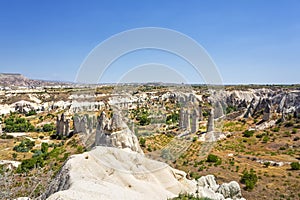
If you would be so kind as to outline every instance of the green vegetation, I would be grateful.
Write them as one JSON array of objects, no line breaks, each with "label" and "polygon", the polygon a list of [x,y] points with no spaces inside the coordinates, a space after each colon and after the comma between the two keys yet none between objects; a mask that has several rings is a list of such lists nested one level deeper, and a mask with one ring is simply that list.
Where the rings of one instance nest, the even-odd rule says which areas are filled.
[{"label": "green vegetation", "polygon": [[266,134],[263,138],[263,143],[267,143],[269,140],[269,138]]},{"label": "green vegetation", "polygon": [[35,127],[29,122],[24,118],[18,117],[14,115],[11,115],[10,117],[4,120],[5,127],[4,130],[6,132],[30,132],[35,130]]},{"label": "green vegetation", "polygon": [[199,197],[195,196],[192,194],[179,194],[179,196],[171,199],[172,200],[211,200],[210,198],[204,197]]},{"label": "green vegetation", "polygon": [[26,139],[22,140],[20,144],[15,146],[14,146],[13,150],[17,152],[28,152],[35,146],[35,142],[30,140],[31,139]]},{"label": "green vegetation", "polygon": [[300,163],[298,162],[292,162],[290,165],[292,170],[300,170]]},{"label": "green vegetation", "polygon": [[26,112],[26,116],[30,116],[35,115],[37,114],[35,110],[30,110],[27,114]]},{"label": "green vegetation", "polygon": [[141,147],[146,147],[145,142],[146,144],[146,139],[142,137],[140,139],[139,137],[139,142]]},{"label": "green vegetation", "polygon": [[237,108],[233,106],[227,106],[226,109],[226,114],[230,114],[229,113],[237,111]]},{"label": "green vegetation", "polygon": [[252,169],[251,168],[249,172],[245,169],[243,172],[243,174],[241,178],[240,182],[246,185],[245,188],[246,190],[250,190],[250,191],[254,188],[256,183],[257,183],[258,179],[258,178],[254,170]]},{"label": "green vegetation", "polygon": [[23,160],[21,163],[21,165],[19,165],[17,169],[17,173],[27,172],[32,169],[38,167],[43,167],[44,165],[44,161],[42,157],[43,156],[36,156],[38,157],[34,157],[30,159]]},{"label": "green vegetation", "polygon": [[55,127],[53,123],[49,124],[44,124],[42,129],[44,133],[45,132],[50,132],[56,129],[55,128]]},{"label": "green vegetation", "polygon": [[45,154],[46,153],[48,153],[48,149],[49,147],[48,143],[42,143],[41,148],[41,152]]},{"label": "green vegetation", "polygon": [[177,113],[172,113],[172,114],[167,116],[166,123],[167,124],[177,123],[179,119],[179,114]]},{"label": "green vegetation", "polygon": [[149,115],[150,115],[146,109],[138,109],[133,111],[133,116],[134,114],[135,118],[139,123],[139,125],[144,126],[150,124],[151,120],[149,117]]},{"label": "green vegetation", "polygon": [[48,143],[42,143],[41,148],[40,150],[35,150],[33,155],[32,158],[23,160],[15,172],[20,173],[28,172],[31,170],[35,168],[41,168],[45,166],[51,162],[55,164],[51,167],[54,171],[58,171],[59,169],[59,163],[63,162],[69,157],[69,153],[65,153],[66,150],[62,147],[59,147],[62,145],[54,145],[54,147],[49,153],[48,151],[48,147],[49,147]]},{"label": "green vegetation", "polygon": [[247,137],[248,138],[253,136],[254,132],[253,130],[249,131],[251,130],[247,130],[243,132],[243,137]]},{"label": "green vegetation", "polygon": [[15,138],[11,135],[8,135],[5,133],[1,135],[0,138],[3,139],[12,139]]},{"label": "green vegetation", "polygon": [[211,154],[209,154],[207,158],[206,162],[215,163],[215,165],[220,165],[222,163],[222,159],[215,155]]}]

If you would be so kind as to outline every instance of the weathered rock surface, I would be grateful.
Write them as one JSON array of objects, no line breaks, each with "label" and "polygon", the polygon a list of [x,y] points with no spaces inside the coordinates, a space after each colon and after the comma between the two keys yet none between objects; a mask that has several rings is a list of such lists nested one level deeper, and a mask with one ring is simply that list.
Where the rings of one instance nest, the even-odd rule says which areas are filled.
[{"label": "weathered rock surface", "polygon": [[150,200],[171,198],[182,192],[194,192],[196,189],[196,183],[185,178],[186,174],[184,172],[174,169],[163,163],[148,159],[141,154],[134,152],[128,152],[115,148],[101,147],[97,147],[91,151],[83,154],[72,156],[64,166],[43,197],[49,197],[48,200],[61,199],[67,200],[70,199],[104,199],[109,200],[122,199],[126,200],[139,199]]},{"label": "weathered rock surface", "polygon": [[232,181],[229,183],[224,183],[220,185],[217,184],[213,175],[206,175],[208,176],[204,176],[199,179],[198,180],[198,191],[201,197],[202,196],[207,197],[211,199],[219,200],[230,199],[238,200],[239,199],[244,199],[241,194],[241,190],[239,185],[236,181]]},{"label": "weathered rock surface", "polygon": [[164,163],[152,160],[147,158],[142,154],[134,152],[128,152],[120,149],[107,147],[96,147],[87,153],[72,156],[65,164],[44,194],[38,199],[43,199],[47,198],[51,200],[61,199],[68,200],[78,199],[82,200],[87,199],[100,199],[113,200],[117,199],[128,200],[136,199],[151,200],[172,198],[181,193],[196,193],[202,197],[206,197],[214,199],[241,199],[241,191],[239,185],[235,182],[231,182],[227,184],[218,185],[213,175],[201,177],[198,181],[186,179],[186,173],[172,168]]},{"label": "weathered rock surface", "polygon": [[103,146],[114,147],[122,149],[126,149],[137,152],[142,153],[143,153],[142,150],[139,145],[139,142],[136,136],[129,128],[123,120],[120,114],[116,112],[113,115],[112,119],[107,119],[106,114],[102,112],[98,120],[97,130],[96,131],[95,146]]}]

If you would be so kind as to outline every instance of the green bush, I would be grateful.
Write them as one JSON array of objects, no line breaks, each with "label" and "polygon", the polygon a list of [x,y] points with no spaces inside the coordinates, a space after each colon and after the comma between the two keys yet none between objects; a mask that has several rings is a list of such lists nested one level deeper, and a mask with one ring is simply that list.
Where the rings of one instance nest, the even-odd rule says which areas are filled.
[{"label": "green bush", "polygon": [[300,168],[300,163],[298,162],[292,162],[290,165],[292,170],[299,170]]},{"label": "green bush", "polygon": [[179,196],[168,200],[211,200],[210,198],[204,197],[199,197],[195,196],[192,194],[179,194]]},{"label": "green bush", "polygon": [[271,163],[269,162],[264,162],[264,165],[267,169],[269,167]]},{"label": "green bush", "polygon": [[212,162],[215,163],[219,161],[221,159],[217,156],[212,154],[209,154],[206,161],[208,162]]},{"label": "green bush", "polygon": [[241,178],[240,182],[246,185],[245,188],[247,190],[252,190],[255,186],[255,185],[257,182],[258,178],[253,169],[252,168],[249,172],[245,169],[243,172],[243,174]]},{"label": "green bush", "polygon": [[138,121],[139,119],[139,123],[142,127],[143,126],[150,124],[150,120],[151,121],[148,117],[148,115],[144,114],[140,116],[139,115]]},{"label": "green bush", "polygon": [[267,143],[269,141],[269,137],[267,135],[263,137],[263,143]]},{"label": "green bush", "polygon": [[30,110],[27,114],[26,112],[26,116],[30,116],[35,115],[37,114],[35,110]]},{"label": "green bush", "polygon": [[44,132],[50,132],[54,130],[55,128],[54,124],[52,123],[50,124],[44,124],[42,129],[43,129]]},{"label": "green bush", "polygon": [[253,136],[254,132],[253,130],[249,131],[250,130],[247,130],[243,132],[243,137],[247,137],[248,138]]},{"label": "green bush", "polygon": [[179,114],[177,113],[172,113],[172,114],[167,116],[166,123],[166,124],[170,124],[178,122],[179,118]]},{"label": "green bush", "polygon": [[146,144],[146,139],[142,137],[139,139],[140,146],[142,147],[146,147],[145,142]]},{"label": "green bush", "polygon": [[48,143],[45,143],[43,142],[41,146],[41,152],[45,154],[46,152],[47,154],[49,146]]},{"label": "green bush", "polygon": [[20,173],[27,172],[32,169],[36,167],[43,167],[44,165],[44,161],[42,157],[40,156],[36,157],[34,157],[30,159],[23,160],[20,165],[19,165],[17,169],[17,173]]},{"label": "green bush", "polygon": [[29,122],[24,118],[17,117],[14,115],[13,115],[8,118],[4,120],[5,127],[4,130],[6,132],[30,132],[35,130],[35,127]]},{"label": "green bush", "polygon": [[4,133],[4,135],[3,133],[0,137],[2,139],[11,139],[15,138],[11,135],[8,135]]},{"label": "green bush", "polygon": [[28,152],[35,146],[35,142],[30,140],[31,139],[26,139],[22,140],[20,144],[15,146],[14,146],[13,150],[17,152]]}]

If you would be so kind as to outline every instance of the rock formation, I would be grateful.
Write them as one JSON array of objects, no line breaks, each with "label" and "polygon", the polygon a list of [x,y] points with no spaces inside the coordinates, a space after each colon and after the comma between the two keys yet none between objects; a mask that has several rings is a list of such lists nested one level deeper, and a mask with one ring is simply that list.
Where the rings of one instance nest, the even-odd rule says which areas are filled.
[{"label": "rock formation", "polygon": [[213,175],[206,175],[208,176],[203,176],[199,178],[197,182],[199,195],[202,196],[212,199],[221,200],[226,199],[244,199],[241,194],[241,190],[239,184],[235,181],[233,181],[229,183],[224,183],[220,185],[217,184]]},{"label": "rock formation", "polygon": [[60,119],[58,115],[57,117],[56,124],[56,134],[62,136],[68,136],[69,134],[69,122],[68,118],[66,121],[65,118],[64,114],[61,114],[61,115]]},{"label": "rock formation", "polygon": [[111,119],[107,119],[105,112],[102,112],[98,120],[98,123],[96,131],[95,146],[103,146],[114,147],[122,149],[127,149],[135,152],[142,153],[143,153],[139,145],[139,142],[136,136],[123,121],[121,115],[116,111],[113,115]]},{"label": "rock formation", "polygon": [[270,120],[271,116],[271,107],[270,103],[267,103],[267,104],[264,110],[263,115],[263,120],[266,121]]},{"label": "rock formation", "polygon": [[194,109],[191,117],[191,131],[192,133],[196,133],[199,129],[198,121],[199,119],[199,114],[197,109]]},{"label": "rock formation", "polygon": [[97,124],[95,116],[84,115],[82,116],[76,115],[73,117],[74,129],[74,133],[89,134],[93,133],[94,129],[95,129]]},{"label": "rock formation", "polygon": [[107,147],[97,147],[89,152],[82,154],[72,156],[65,164],[49,186],[44,194],[37,199],[43,199],[47,198],[48,200],[61,199],[67,200],[76,199],[100,199],[113,200],[117,199],[128,200],[136,199],[151,200],[161,200],[175,197],[182,193],[189,193],[203,197],[207,197],[213,199],[223,200],[228,199],[242,200],[240,186],[235,182],[231,182],[227,184],[218,185],[212,175],[201,177],[198,181],[192,180],[187,180],[185,172],[172,168],[164,163],[149,159],[142,155],[135,152],[127,152],[120,149]]},{"label": "rock formation", "polygon": [[207,131],[205,132],[213,132],[214,130],[214,111],[215,110],[211,109],[208,119],[207,126]]}]

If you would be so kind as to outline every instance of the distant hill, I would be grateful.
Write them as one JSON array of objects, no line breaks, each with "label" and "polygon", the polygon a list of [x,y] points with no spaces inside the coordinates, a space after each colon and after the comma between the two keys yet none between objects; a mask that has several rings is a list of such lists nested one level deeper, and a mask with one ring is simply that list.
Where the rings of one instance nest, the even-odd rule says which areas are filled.
[{"label": "distant hill", "polygon": [[42,80],[38,80],[30,79],[21,74],[17,73],[0,73],[0,86],[10,87],[15,86],[34,87],[44,86],[62,84],[69,84],[65,82],[50,81]]}]

